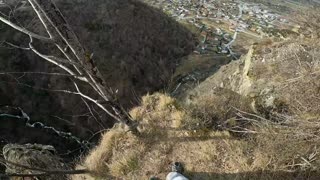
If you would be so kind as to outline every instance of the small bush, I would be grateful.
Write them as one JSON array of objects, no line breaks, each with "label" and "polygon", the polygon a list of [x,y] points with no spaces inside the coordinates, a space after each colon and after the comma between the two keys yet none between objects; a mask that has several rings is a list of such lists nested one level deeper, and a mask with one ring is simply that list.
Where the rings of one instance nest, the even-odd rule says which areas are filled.
[{"label": "small bush", "polygon": [[253,166],[276,171],[294,171],[298,172],[309,171],[316,171],[320,166],[320,162],[318,158],[319,146],[320,144],[318,140],[317,133],[318,125],[311,122],[300,119],[291,119],[291,117],[287,117],[286,122],[281,124],[279,123],[272,123],[268,122],[259,124],[259,127],[255,128],[257,134],[251,137],[249,143],[255,146],[254,151],[254,156],[257,157],[253,162]]},{"label": "small bush", "polygon": [[130,111],[130,115],[136,120],[140,122],[140,127],[143,132],[145,130],[153,133],[159,130],[162,131],[161,128],[176,128],[180,127],[182,121],[185,117],[185,113],[183,109],[181,109],[179,105],[175,99],[165,94],[156,93],[152,95],[147,95],[142,98],[142,102],[140,106],[134,108]]},{"label": "small bush", "polygon": [[250,105],[251,103],[249,99],[238,94],[230,90],[221,88],[216,88],[212,93],[208,94],[201,95],[193,99],[192,103],[186,107],[189,114],[188,118],[183,120],[183,126],[189,129],[197,129],[218,130],[222,130],[227,129],[231,127],[236,126],[234,119],[236,117],[237,109],[248,112],[252,112]]}]

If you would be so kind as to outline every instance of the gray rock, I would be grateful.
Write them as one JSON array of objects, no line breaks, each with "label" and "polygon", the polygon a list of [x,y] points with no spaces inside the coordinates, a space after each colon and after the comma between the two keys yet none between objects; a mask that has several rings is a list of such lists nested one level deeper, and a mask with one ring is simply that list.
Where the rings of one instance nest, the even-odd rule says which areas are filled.
[{"label": "gray rock", "polygon": [[[15,144],[8,144],[3,147],[3,153],[4,157],[7,162],[6,167],[6,173],[9,174],[15,173],[24,174],[38,174],[43,172],[27,169],[13,165],[12,163],[30,167],[31,168],[35,168],[49,170],[66,170],[69,168],[61,160],[56,154],[56,150],[53,146],[36,144],[27,144],[23,145]],[[45,179],[48,180],[58,180],[67,179],[67,177],[59,175],[54,175],[50,176],[46,176]]]}]

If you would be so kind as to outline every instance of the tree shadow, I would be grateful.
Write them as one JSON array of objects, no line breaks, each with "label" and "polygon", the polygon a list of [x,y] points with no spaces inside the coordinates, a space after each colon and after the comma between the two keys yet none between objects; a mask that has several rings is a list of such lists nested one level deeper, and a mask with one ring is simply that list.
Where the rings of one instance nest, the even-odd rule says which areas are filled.
[{"label": "tree shadow", "polygon": [[214,137],[206,136],[192,136],[190,137],[174,137],[165,139],[162,141],[166,141],[173,142],[171,141],[178,142],[194,142],[198,141],[215,140],[220,140],[233,139],[235,139],[229,136],[218,136]]},{"label": "tree shadow", "polygon": [[[112,89],[117,90],[117,96],[124,107],[130,108],[137,104],[140,96],[163,88],[169,80],[172,72],[175,68],[176,61],[192,52],[196,44],[196,39],[190,31],[161,11],[139,1],[131,0],[86,0],[82,1],[74,0],[66,1],[60,0],[55,2],[66,17],[82,43],[88,48],[88,53],[93,53],[101,72]],[[99,123],[86,115],[88,110],[80,97],[37,90],[17,84],[0,82],[0,104],[20,106],[30,117],[32,122],[40,122],[54,127],[62,131],[69,132],[82,139],[92,138],[92,134],[106,128],[111,128],[114,123],[113,119],[103,115]],[[36,143],[52,145],[60,152],[64,152],[78,148],[77,144],[59,137],[55,134],[40,128],[25,127],[25,122],[15,118],[0,118],[0,147],[7,143]],[[0,46],[0,71],[9,72],[56,72],[57,69],[30,52],[19,49],[8,49]],[[18,74],[19,81],[31,86],[51,89],[73,89],[68,78],[27,75],[22,76]],[[15,13],[17,19],[21,19],[22,26],[26,26],[32,19],[32,27],[27,27],[32,31],[42,34],[43,28],[39,21],[34,19],[34,13],[30,7]],[[22,45],[24,41],[28,42],[29,38],[0,23],[0,39]],[[59,55],[58,51],[36,41],[38,49],[44,54]],[[83,92],[94,98],[97,96],[87,87],[83,87]],[[0,75],[0,80],[7,82],[15,82],[15,79]],[[96,116],[100,116],[100,112],[96,112]],[[54,117],[61,117],[60,120]],[[0,11],[3,12],[3,7]]]},{"label": "tree shadow", "polygon": [[[199,129],[195,131],[196,130],[190,130],[182,128],[165,127],[165,128],[158,126],[156,126],[158,130],[158,131],[147,132],[143,132],[140,137],[146,140],[149,139],[152,141],[156,136],[157,140],[158,143],[158,141],[165,142],[195,142],[199,141],[216,140],[231,140],[238,139],[237,137],[225,134],[219,132],[215,135],[209,134],[214,131],[210,130],[205,130]],[[151,129],[156,127],[144,124],[142,124],[146,127]]]}]

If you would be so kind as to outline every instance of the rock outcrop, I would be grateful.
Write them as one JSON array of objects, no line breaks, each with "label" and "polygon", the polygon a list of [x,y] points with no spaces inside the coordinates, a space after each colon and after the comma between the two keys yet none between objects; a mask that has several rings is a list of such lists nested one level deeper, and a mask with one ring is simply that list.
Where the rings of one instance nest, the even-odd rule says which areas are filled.
[{"label": "rock outcrop", "polygon": [[312,116],[318,114],[320,111],[316,98],[319,90],[319,72],[320,68],[319,63],[319,49],[316,43],[304,41],[304,43],[293,41],[288,42],[276,43],[269,45],[256,45],[251,48],[247,54],[242,57],[239,61],[235,61],[222,67],[217,73],[210,77],[189,93],[188,97],[195,97],[214,92],[216,88],[223,88],[231,90],[243,96],[250,98],[252,102],[252,109],[257,113],[261,113],[266,115],[271,112],[281,113],[298,114],[305,116]]},{"label": "rock outcrop", "polygon": [[[6,167],[6,173],[11,174],[36,174],[43,173],[36,170],[32,170],[33,167],[35,169],[56,170],[67,170],[67,167],[56,154],[56,151],[53,146],[36,144],[27,144],[23,145],[13,144],[9,144],[3,147],[3,153],[4,157],[7,162]],[[52,175],[50,176],[46,176],[45,179],[50,180],[62,180],[67,178],[62,175]],[[24,166],[30,167],[31,169],[28,169],[14,165],[17,164]],[[17,176],[16,180],[21,180],[24,178],[18,178]]]}]

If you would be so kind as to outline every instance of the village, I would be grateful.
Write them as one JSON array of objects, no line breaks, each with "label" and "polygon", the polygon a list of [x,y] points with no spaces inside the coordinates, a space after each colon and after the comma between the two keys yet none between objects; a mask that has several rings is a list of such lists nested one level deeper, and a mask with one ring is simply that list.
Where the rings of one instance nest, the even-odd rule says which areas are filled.
[{"label": "village", "polygon": [[[245,34],[253,39],[261,39],[271,37],[285,39],[288,34],[293,33],[297,33],[299,30],[299,26],[294,24],[291,20],[284,15],[282,15],[262,4],[250,3],[232,0],[229,1],[215,0],[145,0],[148,4],[161,9],[167,14],[183,24],[191,25],[198,29],[200,33],[200,43],[196,53],[205,53],[214,51],[220,53],[230,53],[232,43],[236,40],[236,33]],[[219,47],[224,44],[229,44],[228,47]]]},{"label": "village", "polygon": [[[238,60],[244,53],[245,55],[252,44],[261,42],[268,39],[276,39],[281,40],[285,39],[292,34],[298,33],[300,27],[290,20],[285,13],[278,9],[274,9],[261,3],[251,3],[246,1],[224,0],[142,0],[146,3],[162,11],[179,22],[193,32],[198,39],[199,43],[194,51],[193,55],[188,56],[184,61],[177,65],[178,69],[173,82],[172,94],[177,95],[182,92],[195,86],[211,74],[215,72],[220,66],[233,60]],[[185,67],[192,67],[188,70],[185,70]]]},{"label": "village", "polygon": [[[252,40],[251,42],[256,42],[264,38],[273,37],[284,39],[291,33],[298,33],[300,27],[293,22],[284,14],[277,12],[273,9],[260,3],[252,3],[236,0],[142,0],[144,2],[161,10],[182,24],[186,25],[189,29],[193,30],[195,34],[199,34],[199,45],[195,51],[195,53],[203,54],[204,53],[219,53],[227,54],[237,59],[236,53],[232,52],[232,45],[237,44],[237,36],[245,36]],[[26,3],[25,1],[21,1],[21,7],[16,7],[17,9],[23,7]],[[4,0],[0,0],[0,6],[5,6]],[[237,49],[233,50],[236,52]]]}]

